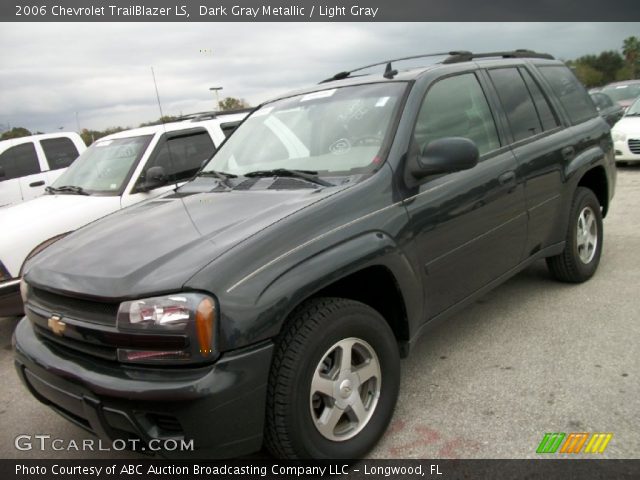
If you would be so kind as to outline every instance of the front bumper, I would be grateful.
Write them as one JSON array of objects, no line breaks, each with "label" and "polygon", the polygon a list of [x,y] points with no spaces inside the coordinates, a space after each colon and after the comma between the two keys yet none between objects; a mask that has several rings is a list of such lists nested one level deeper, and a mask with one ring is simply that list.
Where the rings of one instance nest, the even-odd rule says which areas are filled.
[{"label": "front bumper", "polygon": [[163,456],[174,458],[226,458],[254,452],[260,449],[262,441],[267,382],[273,348],[271,341],[241,352],[224,355],[213,365],[195,368],[133,368],[113,362],[90,360],[41,341],[36,335],[29,320],[24,317],[15,329],[15,364],[18,374],[25,385],[35,397],[72,422],[106,441],[136,439],[143,445],[154,439],[176,439],[193,440],[194,451],[156,452]]},{"label": "front bumper", "polygon": [[[615,161],[634,162],[640,162],[640,153],[633,153],[629,146],[628,140],[614,142],[615,154]],[[640,137],[639,135],[633,138]]]},{"label": "front bumper", "polygon": [[23,315],[23,303],[20,294],[20,279],[15,279],[4,282],[0,284],[0,317],[7,317]]}]

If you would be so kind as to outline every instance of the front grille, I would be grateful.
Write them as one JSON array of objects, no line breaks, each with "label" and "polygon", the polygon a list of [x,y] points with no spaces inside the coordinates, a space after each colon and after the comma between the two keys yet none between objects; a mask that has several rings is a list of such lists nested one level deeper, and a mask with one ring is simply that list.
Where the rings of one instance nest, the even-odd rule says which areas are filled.
[{"label": "front grille", "polygon": [[100,358],[113,361],[117,360],[117,351],[115,347],[102,346],[94,343],[75,339],[64,336],[58,336],[51,331],[38,324],[34,324],[34,330],[37,336],[45,343],[51,346],[57,347],[61,347],[66,350],[67,349]]},{"label": "front grille", "polygon": [[66,317],[107,326],[115,326],[116,322],[119,303],[106,303],[93,301],[60,295],[41,289],[35,287],[31,289],[28,304],[32,303],[37,306],[52,313]]},{"label": "front grille", "polygon": [[640,154],[640,139],[629,139],[628,141],[628,145],[631,152],[635,154]]}]

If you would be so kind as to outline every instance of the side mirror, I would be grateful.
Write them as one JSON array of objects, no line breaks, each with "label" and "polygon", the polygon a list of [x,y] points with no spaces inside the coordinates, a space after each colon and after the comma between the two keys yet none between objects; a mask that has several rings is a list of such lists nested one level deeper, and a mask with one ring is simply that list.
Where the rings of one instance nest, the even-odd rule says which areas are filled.
[{"label": "side mirror", "polygon": [[447,137],[432,141],[424,148],[422,152],[411,161],[409,167],[409,172],[415,179],[419,180],[431,175],[455,172],[472,168],[477,164],[479,157],[479,152],[475,143],[467,138],[457,137]]},{"label": "side mirror", "polygon": [[0,180],[4,179],[6,175],[5,172],[4,167],[0,166]]},{"label": "side mirror", "polygon": [[163,186],[167,183],[167,178],[163,167],[159,166],[153,166],[148,169],[145,174],[144,182],[141,186],[141,191],[149,191],[156,188]]}]

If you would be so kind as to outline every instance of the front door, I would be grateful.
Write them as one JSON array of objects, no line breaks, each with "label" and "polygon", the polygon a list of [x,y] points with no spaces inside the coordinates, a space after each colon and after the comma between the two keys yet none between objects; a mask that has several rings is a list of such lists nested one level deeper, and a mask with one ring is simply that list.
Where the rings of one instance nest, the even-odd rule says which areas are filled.
[{"label": "front door", "polygon": [[438,315],[516,266],[520,262],[526,237],[526,219],[523,184],[517,176],[517,162],[510,149],[502,145],[494,118],[481,85],[475,73],[465,73],[443,79],[432,85],[425,97],[414,131],[414,151],[420,151],[432,140],[447,137],[464,137],[473,140],[478,147],[480,158],[478,165],[469,170],[443,175],[427,180],[405,202],[410,218],[414,254],[423,268],[424,290],[427,319]]}]

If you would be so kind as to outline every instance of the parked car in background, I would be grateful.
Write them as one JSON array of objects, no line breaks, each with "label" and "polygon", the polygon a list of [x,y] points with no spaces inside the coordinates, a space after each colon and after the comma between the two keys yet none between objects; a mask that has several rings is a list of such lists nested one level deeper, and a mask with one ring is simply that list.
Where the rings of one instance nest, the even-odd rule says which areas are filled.
[{"label": "parked car in background", "polygon": [[194,443],[195,451],[160,453],[208,458],[246,454],[265,446],[277,457],[358,459],[365,455],[384,433],[392,416],[400,385],[400,359],[433,326],[536,261],[546,257],[551,273],[563,282],[585,282],[597,271],[603,244],[603,220],[614,193],[616,174],[610,129],[573,73],[551,55],[520,51],[487,53],[453,52],[439,63],[406,71],[397,70],[399,61],[384,61],[375,73],[341,72],[305,90],[288,93],[260,106],[233,134],[193,180],[170,193],[105,218],[62,239],[28,262],[21,287],[27,316],[15,328],[15,363],[19,376],[37,400],[104,439],[135,438],[143,445],[165,437]]},{"label": "parked car in background", "polygon": [[640,95],[640,80],[626,80],[628,81],[623,81],[611,83],[602,88],[600,91],[608,95],[612,100],[616,102],[624,109],[628,108]]},{"label": "parked car in background", "polygon": [[612,135],[614,143],[616,161],[618,164],[635,163],[640,162],[640,97],[628,108],[623,117],[614,127],[612,131]]},{"label": "parked car in background", "polygon": [[600,92],[590,92],[590,95],[600,115],[606,120],[609,125],[613,127],[616,123],[624,114],[624,110],[618,103],[613,101],[607,94]]},{"label": "parked car in background", "polygon": [[87,148],[82,139],[76,132],[62,132],[51,134],[42,134],[0,141],[0,207],[6,205],[33,198],[45,192],[45,187],[49,185]]},{"label": "parked car in background", "polygon": [[226,138],[225,131],[242,120],[247,113],[215,115],[211,120],[191,120],[124,131],[96,140],[47,190],[47,194],[23,203],[0,209],[0,224],[2,228],[0,239],[0,316],[20,315],[22,310],[18,287],[24,262],[72,231],[120,209],[157,196],[189,180],[214,153],[216,149]]}]

